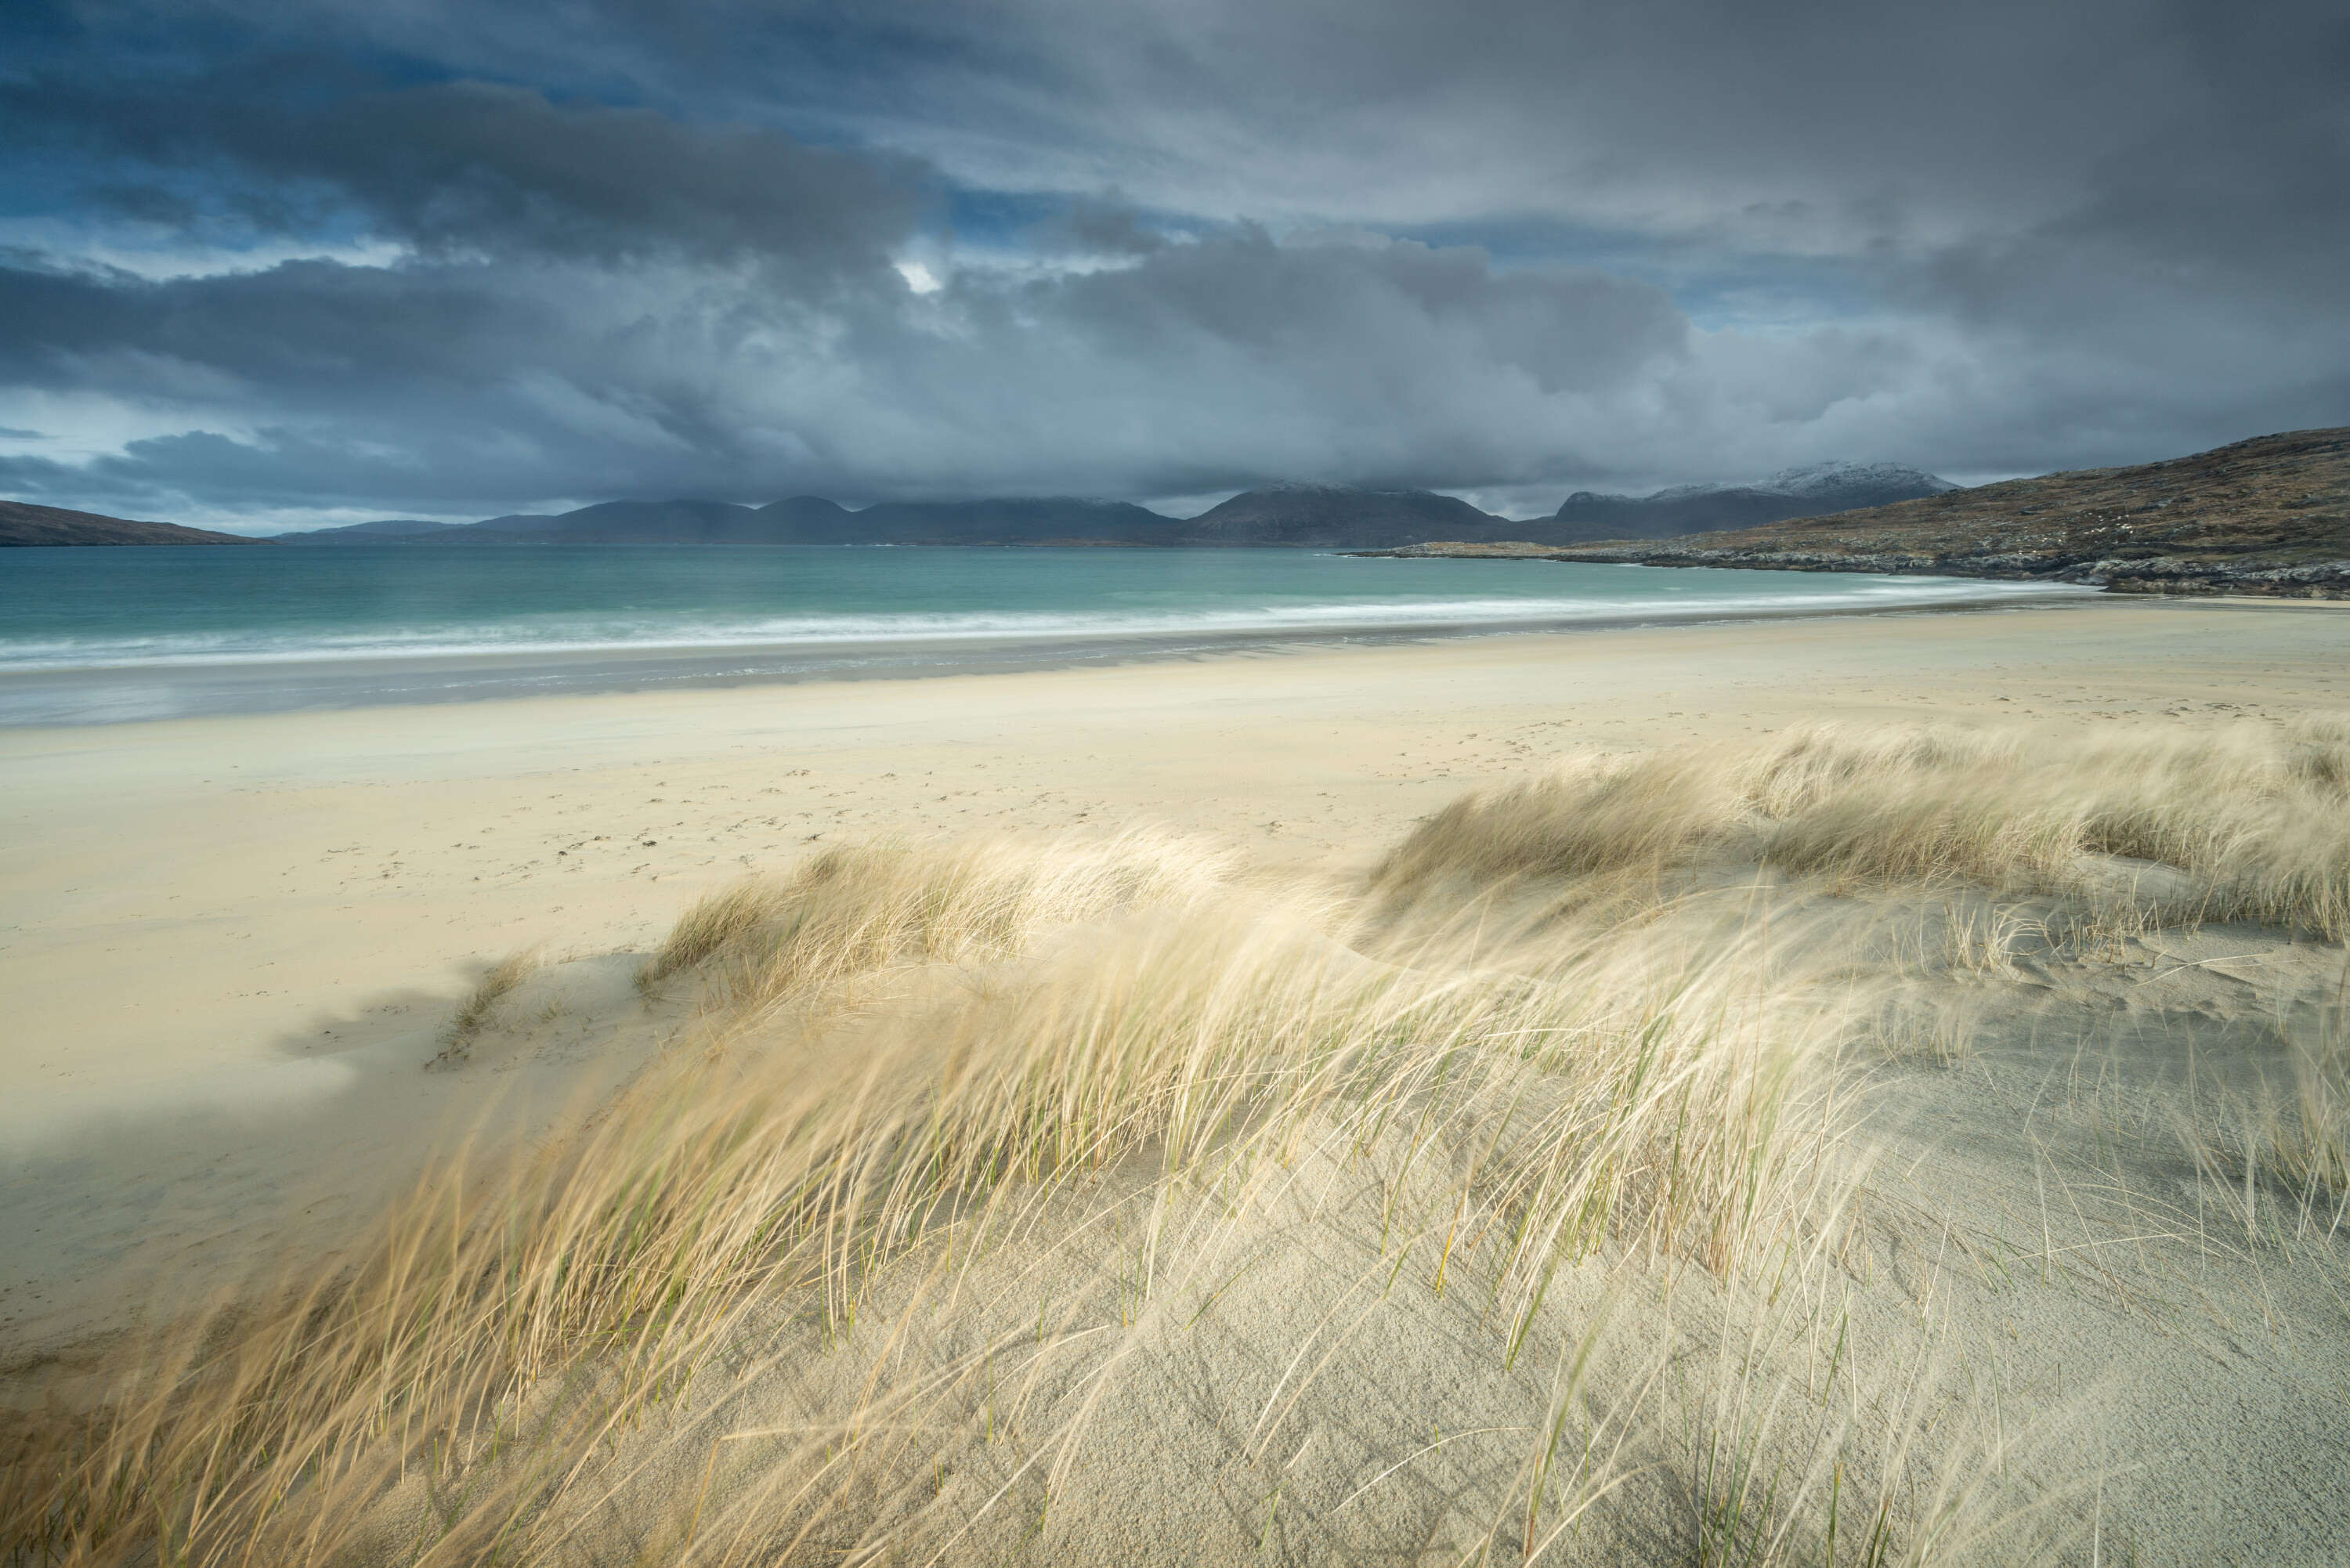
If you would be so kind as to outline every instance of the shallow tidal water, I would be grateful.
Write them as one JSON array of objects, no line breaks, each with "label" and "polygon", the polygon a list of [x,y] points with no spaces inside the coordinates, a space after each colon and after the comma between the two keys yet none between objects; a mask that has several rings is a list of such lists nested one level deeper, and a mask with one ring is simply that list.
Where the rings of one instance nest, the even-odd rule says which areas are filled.
[{"label": "shallow tidal water", "polygon": [[2080,590],[1950,578],[1621,566],[1533,561],[1367,559],[1310,550],[384,545],[262,548],[185,547],[16,549],[0,553],[0,725],[87,723],[282,709],[1111,661],[1278,644],[2024,602]]}]

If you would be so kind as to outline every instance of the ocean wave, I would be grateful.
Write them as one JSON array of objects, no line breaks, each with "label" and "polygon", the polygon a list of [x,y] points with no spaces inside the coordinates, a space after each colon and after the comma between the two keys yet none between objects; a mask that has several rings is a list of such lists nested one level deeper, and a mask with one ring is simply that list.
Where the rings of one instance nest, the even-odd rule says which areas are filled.
[{"label": "ocean wave", "polygon": [[589,615],[525,617],[501,621],[323,631],[313,628],[258,628],[110,639],[0,639],[0,671],[545,654],[813,649],[936,643],[1015,643],[1203,636],[1393,630],[1468,625],[1564,624],[1596,618],[1684,619],[1776,612],[2047,596],[2050,585],[1949,578],[1846,576],[1779,591],[1703,591],[1635,597],[1613,595],[1425,599],[1336,598],[1316,603],[1221,607],[1185,611],[823,614],[700,620],[677,613],[632,618]]}]

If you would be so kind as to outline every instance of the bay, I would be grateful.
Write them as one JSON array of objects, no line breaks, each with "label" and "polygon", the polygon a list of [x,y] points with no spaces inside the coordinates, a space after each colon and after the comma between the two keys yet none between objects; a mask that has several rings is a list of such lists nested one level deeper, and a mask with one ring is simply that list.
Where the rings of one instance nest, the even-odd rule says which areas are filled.
[{"label": "bay", "polygon": [[1188,655],[1232,647],[2033,601],[2081,590],[1951,578],[1618,566],[1521,560],[1396,560],[1284,549],[537,546],[36,548],[0,551],[0,724],[71,724],[304,707],[464,700],[542,692],[935,672]]}]

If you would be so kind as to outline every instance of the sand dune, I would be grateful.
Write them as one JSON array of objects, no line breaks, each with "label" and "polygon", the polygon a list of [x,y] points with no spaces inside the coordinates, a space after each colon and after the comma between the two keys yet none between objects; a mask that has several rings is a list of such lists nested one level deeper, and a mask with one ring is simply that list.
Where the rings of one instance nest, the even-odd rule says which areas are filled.
[{"label": "sand dune", "polygon": [[[47,960],[22,1015],[100,1028],[17,1076],[6,1252],[16,1430],[0,1513],[11,1546],[71,1562],[2331,1562],[2350,1543],[2347,1304],[2350,736],[2331,713],[2343,622],[2324,611],[2104,605],[2078,610],[1547,639],[870,689],[508,705],[411,724],[369,713],[7,740],[66,846],[11,867],[21,954]],[[275,1052],[254,1052],[238,925],[346,1011]],[[155,812],[115,843],[116,898],[209,899],[187,926],[108,923],[59,869],[134,797]],[[347,835],[391,875],[203,873]],[[165,798],[189,768],[268,754],[262,793]],[[599,848],[620,806],[671,806],[691,848],[633,827],[634,870]],[[109,957],[160,1020],[135,1027],[93,987]],[[196,822],[251,841],[152,868]],[[433,975],[467,942],[474,976],[526,953],[472,992]]]}]

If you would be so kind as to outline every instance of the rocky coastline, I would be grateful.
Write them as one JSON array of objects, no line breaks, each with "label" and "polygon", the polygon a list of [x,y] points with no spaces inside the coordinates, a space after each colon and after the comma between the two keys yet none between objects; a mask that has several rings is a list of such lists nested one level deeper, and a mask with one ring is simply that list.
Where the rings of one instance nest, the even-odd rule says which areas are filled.
[{"label": "rocky coastline", "polygon": [[2253,566],[2181,557],[2104,558],[2055,562],[2046,556],[2021,552],[1940,555],[1907,552],[1855,552],[1676,547],[1670,544],[1629,544],[1562,547],[1523,543],[1434,542],[1390,549],[1346,552],[1359,557],[1521,559],[1604,564],[1957,576],[2073,583],[2116,593],[2167,595],[2236,595],[2317,599],[2350,599],[2350,557],[2290,565]]},{"label": "rocky coastline", "polygon": [[2126,468],[2080,471],[2003,483],[1834,514],[1661,540],[1622,539],[1560,546],[1527,542],[1436,542],[1353,554],[1395,557],[1503,558],[1630,565],[1960,576],[2073,583],[2116,593],[2350,600],[2350,428],[2265,436],[2184,458]]}]

